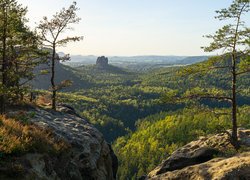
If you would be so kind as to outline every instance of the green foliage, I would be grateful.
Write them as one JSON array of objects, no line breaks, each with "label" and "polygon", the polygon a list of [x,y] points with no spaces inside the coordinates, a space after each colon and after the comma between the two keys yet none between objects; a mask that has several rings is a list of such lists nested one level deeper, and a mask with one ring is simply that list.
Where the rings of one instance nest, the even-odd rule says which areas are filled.
[{"label": "green foliage", "polygon": [[[237,33],[234,25],[227,25],[218,30],[214,35],[208,35],[214,41],[204,50],[211,51],[224,48],[227,53],[221,56],[210,57],[208,61],[184,67],[172,67],[156,69],[149,66],[150,71],[132,72],[110,65],[103,67],[94,65],[75,68],[63,67],[82,80],[77,83],[88,83],[83,89],[79,89],[74,92],[58,92],[58,101],[72,105],[78,112],[98,128],[109,142],[114,142],[113,146],[120,161],[120,166],[118,175],[119,179],[135,179],[151,170],[180,146],[200,136],[223,131],[231,127],[228,108],[229,104],[224,101],[224,97],[230,96],[231,86],[232,55],[235,55],[235,69],[240,77],[237,82],[238,98],[237,104],[241,106],[238,111],[239,126],[250,128],[249,99],[250,74],[243,74],[249,71],[250,60],[249,51],[249,29],[242,26],[244,22],[240,22]],[[21,78],[28,81],[34,77],[32,70],[38,63],[36,59],[45,55],[52,60],[52,71],[54,70],[53,61],[58,60],[64,61],[69,59],[69,55],[62,57],[56,57],[55,47],[65,45],[69,42],[81,40],[81,37],[72,37],[64,39],[58,39],[59,35],[71,24],[78,23],[80,19],[74,14],[78,9],[74,3],[67,9],[63,9],[53,17],[51,21],[45,17],[39,26],[38,31],[40,36],[39,40],[43,41],[43,45],[53,48],[52,53],[49,49],[38,50],[38,36],[26,26],[25,16],[27,9],[17,5],[16,1],[3,0],[5,2],[14,2],[8,16],[8,25],[7,27],[5,12],[0,10],[0,32],[1,40],[0,45],[3,50],[0,54],[5,60],[11,60],[6,71],[1,72],[8,81],[0,85],[0,95],[8,97],[9,102],[13,103],[24,94],[30,91],[27,87],[20,83]],[[66,145],[51,138],[50,132],[45,132],[29,124],[29,119],[35,114],[25,114],[21,112],[15,117],[19,122],[0,117],[0,155],[30,152],[60,151]],[[235,12],[239,12],[241,7],[245,13],[249,11],[249,0],[236,0],[230,8],[218,11],[220,20],[231,18],[236,19]],[[41,91],[36,91],[40,94],[53,95],[52,99],[55,101],[57,91],[72,84],[72,82],[67,80],[57,85],[52,82],[52,90],[54,94]],[[186,96],[192,99],[199,97],[199,110],[196,105],[183,109]],[[222,97],[218,103],[203,97],[211,96],[216,97]],[[236,52],[231,53],[235,43],[239,45]],[[194,105],[194,101],[188,101],[187,105]],[[7,46],[3,48],[4,38],[7,42]],[[40,74],[46,74],[46,71],[41,71]],[[4,33],[4,28],[9,31]],[[247,47],[243,51],[242,47]]]},{"label": "green foliage", "polygon": [[[223,51],[226,52],[233,53],[240,52],[244,53],[244,46],[246,46],[248,41],[249,41],[249,35],[250,33],[249,28],[245,27],[245,23],[242,16],[249,12],[250,8],[250,4],[249,0],[241,1],[243,0],[235,0],[228,8],[224,8],[215,12],[219,15],[215,17],[220,20],[233,20],[233,24],[228,24],[219,29],[214,35],[209,35],[206,37],[213,39],[213,41],[210,45],[210,46],[204,48],[205,51],[210,52],[216,50],[222,49],[223,47]],[[243,47],[243,50],[240,49]]]},{"label": "green foliage", "polygon": [[52,104],[52,109],[56,110],[57,91],[65,87],[70,86],[71,82],[67,80],[64,81],[58,85],[55,84],[55,67],[56,61],[60,60],[64,61],[66,60],[70,60],[69,55],[65,55],[65,56],[60,58],[56,53],[56,48],[62,46],[64,46],[71,42],[81,41],[84,38],[79,36],[69,37],[62,37],[62,35],[66,30],[70,30],[72,24],[77,24],[81,19],[77,16],[76,11],[79,10],[76,6],[76,2],[74,2],[67,8],[69,9],[62,8],[62,10],[54,15],[52,19],[49,20],[46,16],[43,19],[40,23],[37,28],[37,32],[39,36],[39,40],[40,40],[44,47],[48,47],[52,50],[51,54],[49,54],[48,58],[51,62],[51,81],[52,101],[51,106]]},{"label": "green foliage", "polygon": [[0,17],[0,38],[1,36],[0,47],[1,48],[0,55],[1,59],[0,68],[1,66],[0,75],[1,111],[4,111],[5,104],[13,104],[18,103],[23,100],[23,96],[27,91],[28,87],[27,82],[31,80],[34,76],[32,71],[35,66],[39,63],[43,55],[39,49],[39,45],[37,36],[27,25],[26,12],[27,14],[27,8],[22,7],[16,0],[1,0]]},{"label": "green foliage", "polygon": [[[136,128],[135,124],[137,123],[138,119],[142,119],[150,115],[156,114],[162,111],[171,111],[183,107],[183,103],[176,104],[177,100],[173,97],[177,95],[183,97],[185,93],[190,95],[194,95],[194,91],[203,94],[208,94],[213,93],[217,95],[227,95],[228,88],[230,85],[227,81],[227,74],[223,72],[217,71],[209,73],[202,77],[192,74],[184,76],[177,76],[177,74],[187,68],[194,69],[199,65],[197,64],[186,67],[171,67],[158,69],[145,73],[135,74],[137,73],[124,73],[124,71],[115,71],[108,69],[99,69],[94,66],[83,66],[75,69],[73,68],[68,69],[83,80],[89,82],[90,86],[75,92],[65,93],[59,100],[59,102],[68,103],[72,105],[83,116],[96,126],[104,135],[109,142],[113,142],[118,137],[127,134],[130,130],[134,131]],[[239,105],[245,104],[249,102],[248,92],[250,83],[249,79],[249,75],[244,75],[238,84],[241,88],[239,100]],[[200,99],[201,104],[205,104],[214,107],[224,107],[229,105],[223,101],[218,103],[210,100]],[[218,59],[214,57],[203,63],[216,64]],[[202,63],[198,66],[204,66]]]},{"label": "green foliage", "polygon": [[[200,136],[221,132],[231,127],[231,121],[228,115],[225,115],[230,109],[216,109],[217,113],[225,114],[219,117],[218,114],[214,114],[215,109],[197,109],[193,108],[191,109],[185,109],[181,111],[171,113],[161,120],[152,121],[147,119],[140,121],[137,126],[138,128],[135,132],[123,137],[117,139],[113,145],[115,152],[118,156],[120,161],[120,165],[118,173],[118,179],[124,180],[133,177],[137,178],[147,173],[156,167],[161,161],[165,159],[175,150],[179,147],[191,141],[196,139]],[[239,121],[240,127],[249,127],[250,121],[250,106],[246,106],[241,108],[240,107]]]}]

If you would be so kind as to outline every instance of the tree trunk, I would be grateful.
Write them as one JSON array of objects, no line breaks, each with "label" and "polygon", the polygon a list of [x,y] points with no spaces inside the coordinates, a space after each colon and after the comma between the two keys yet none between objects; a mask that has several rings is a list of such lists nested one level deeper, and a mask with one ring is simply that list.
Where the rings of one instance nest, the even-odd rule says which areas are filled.
[{"label": "tree trunk", "polygon": [[236,93],[236,55],[237,54],[233,53],[232,60],[232,143],[235,148],[238,149],[240,145],[239,144],[237,132],[237,110]]},{"label": "tree trunk", "polygon": [[55,78],[55,61],[56,57],[55,59],[56,54],[55,49],[55,43],[53,43],[53,50],[52,57],[51,61],[52,59],[51,68],[51,77],[52,93],[52,109],[55,110],[56,110],[56,93]]},{"label": "tree trunk", "polygon": [[[3,26],[2,43],[3,46],[2,51],[2,86],[5,90],[6,87],[7,79],[7,66],[6,49],[6,44],[7,28],[7,12],[6,6],[3,5],[2,9],[3,15]],[[1,105],[1,113],[2,115],[5,111],[5,96],[4,91],[0,98],[1,102],[0,107]]]}]

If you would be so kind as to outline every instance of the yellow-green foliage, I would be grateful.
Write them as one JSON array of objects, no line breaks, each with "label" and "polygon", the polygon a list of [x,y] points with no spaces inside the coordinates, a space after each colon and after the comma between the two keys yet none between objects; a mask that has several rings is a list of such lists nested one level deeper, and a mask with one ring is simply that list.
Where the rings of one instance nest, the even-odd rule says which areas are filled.
[{"label": "yellow-green foliage", "polygon": [[12,119],[7,118],[4,116],[0,116],[0,151],[1,155],[5,155],[20,154],[28,152],[39,152],[43,153],[47,152],[56,153],[61,151],[67,148],[69,146],[63,141],[54,139],[53,135],[50,131],[41,129],[34,125],[24,124],[19,121]]},{"label": "yellow-green foliage", "polygon": [[[117,139],[113,146],[115,151],[119,158],[120,162],[118,177],[122,180],[127,178],[135,179],[147,173],[152,170],[163,160],[167,158],[169,154],[170,154],[179,147],[195,139],[200,136],[220,132],[230,128],[231,124],[230,116],[224,115],[218,116],[211,111],[213,110],[208,111],[199,109],[187,109],[180,112],[176,112],[166,116],[164,119],[154,122],[146,120],[139,123],[137,131],[127,136],[123,137]],[[250,106],[240,108],[239,113],[239,125],[242,127],[250,128]],[[229,109],[217,109],[218,113],[229,112]]]},{"label": "yellow-green foliage", "polygon": [[90,97],[88,97],[74,93],[63,93],[59,92],[58,95],[60,100],[63,102],[63,100],[67,99],[67,101],[72,102],[82,101],[91,102],[99,102],[95,99]]}]

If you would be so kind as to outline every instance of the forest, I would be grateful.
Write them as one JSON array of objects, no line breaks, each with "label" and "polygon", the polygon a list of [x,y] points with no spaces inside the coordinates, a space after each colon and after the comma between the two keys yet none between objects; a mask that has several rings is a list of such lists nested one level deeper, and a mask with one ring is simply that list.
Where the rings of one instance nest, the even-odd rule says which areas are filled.
[{"label": "forest", "polygon": [[[2,0],[0,12],[0,61],[1,65],[0,76],[0,108],[2,116],[14,107],[30,106],[39,106],[43,108],[50,108],[56,111],[57,104],[66,104],[75,109],[77,113],[95,126],[112,146],[119,160],[118,179],[136,179],[146,174],[178,148],[191,141],[203,136],[225,131],[230,129],[233,147],[238,150],[237,128],[250,128],[250,30],[241,18],[250,10],[249,1],[235,0],[228,9],[223,9],[217,12],[219,20],[232,19],[234,23],[225,25],[214,34],[206,36],[212,39],[212,43],[203,49],[207,52],[212,52],[223,49],[223,53],[219,55],[206,57],[202,62],[198,56],[196,62],[190,63],[183,63],[180,67],[173,64],[169,67],[159,66],[152,68],[142,68],[123,66],[115,66],[115,63],[104,66],[83,64],[69,66],[62,62],[70,62],[70,55],[66,54],[61,55],[57,51],[58,47],[82,40],[82,36],[74,36],[60,39],[62,33],[81,20],[77,15],[78,8],[75,1],[68,9],[64,8],[51,19],[44,17],[34,31],[27,25],[28,21],[26,17],[27,9],[14,0]],[[40,79],[40,84],[33,80]],[[65,75],[70,75],[69,80]]]},{"label": "forest", "polygon": [[[180,67],[162,68],[142,73],[120,74],[116,74],[102,70],[92,75],[88,72],[89,68],[95,68],[95,66],[88,66],[84,67],[80,67],[81,71],[74,71],[84,78],[88,76],[79,74],[87,73],[93,87],[69,93],[65,92],[59,95],[59,101],[66,102],[76,108],[80,114],[94,124],[103,133],[105,137],[112,145],[120,161],[120,167],[118,171],[118,179],[125,179],[128,177],[135,179],[144,175],[154,168],[161,161],[179,147],[201,136],[221,132],[231,128],[230,113],[230,104],[222,101],[221,102],[211,99],[191,100],[186,102],[174,103],[167,100],[170,94],[177,91],[182,95],[189,91],[193,92],[200,91],[200,87],[212,89],[214,93],[224,91],[226,92],[230,86],[228,74],[222,71],[212,72],[200,77],[200,74],[182,76],[179,72],[183,72],[186,67]],[[248,73],[240,79],[238,84],[241,90],[238,96],[237,103],[239,107],[238,121],[239,127],[249,128],[250,120],[249,106],[250,104],[249,87],[250,83]],[[197,64],[189,65],[188,69],[195,67]],[[209,60],[199,64],[202,65],[210,62]]]}]

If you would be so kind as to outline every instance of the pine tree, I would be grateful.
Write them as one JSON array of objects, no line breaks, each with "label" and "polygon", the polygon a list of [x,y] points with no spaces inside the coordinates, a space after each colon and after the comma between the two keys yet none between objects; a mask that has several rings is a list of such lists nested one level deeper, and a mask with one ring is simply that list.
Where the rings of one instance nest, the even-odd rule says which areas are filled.
[{"label": "pine tree", "polygon": [[223,49],[224,54],[220,56],[220,61],[224,57],[230,59],[226,66],[216,67],[212,67],[215,69],[228,69],[231,74],[231,95],[227,98],[230,102],[231,106],[232,128],[232,132],[231,136],[233,145],[237,148],[239,146],[237,134],[237,79],[243,74],[250,72],[250,62],[249,56],[250,50],[249,48],[250,28],[245,27],[245,23],[243,20],[243,15],[248,12],[249,12],[250,8],[250,0],[235,0],[229,8],[216,11],[218,15],[215,17],[222,21],[228,20],[232,20],[232,24],[225,25],[220,29],[213,35],[209,35],[206,37],[214,39],[210,46],[204,48],[205,51],[210,52]]},{"label": "pine tree", "polygon": [[212,72],[215,73],[221,73],[226,77],[227,83],[232,85],[226,86],[225,84],[221,85],[227,88],[221,89],[215,88],[208,88],[204,86],[194,88],[185,92],[183,96],[178,95],[178,92],[171,92],[166,96],[167,100],[171,100],[172,96],[181,101],[185,101],[188,99],[200,100],[203,99],[210,99],[227,102],[231,106],[232,132],[230,135],[232,145],[237,149],[240,145],[238,139],[237,130],[238,126],[237,121],[237,96],[238,92],[237,85],[238,80],[246,73],[250,72],[250,28],[246,27],[243,18],[245,14],[249,12],[250,8],[250,0],[235,0],[230,6],[229,8],[225,8],[215,12],[219,15],[215,17],[222,21],[226,21],[227,19],[231,23],[224,26],[215,32],[215,34],[206,36],[207,38],[211,38],[212,40],[211,44],[207,47],[203,47],[206,52],[218,51],[222,50],[224,52],[220,55],[218,55],[211,58],[206,62],[200,63],[187,68],[180,74],[185,75],[192,75],[207,76],[205,75]]},{"label": "pine tree", "polygon": [[45,16],[38,26],[37,30],[39,33],[41,40],[42,41],[44,46],[52,49],[51,62],[51,73],[52,105],[52,109],[56,110],[56,94],[58,90],[58,87],[61,87],[61,85],[56,85],[55,82],[55,76],[56,72],[55,71],[56,61],[59,60],[64,59],[69,59],[69,56],[64,57],[60,58],[56,53],[56,48],[62,46],[63,46],[70,42],[80,41],[83,37],[77,36],[73,37],[61,38],[60,37],[65,31],[70,29],[70,25],[80,22],[80,18],[76,15],[76,11],[79,9],[76,7],[76,2],[72,2],[74,3],[67,9],[63,8],[60,12],[55,14],[51,20],[50,20],[46,17]]},{"label": "pine tree", "polygon": [[2,0],[0,6],[1,6],[0,11],[0,43],[1,53],[0,51],[1,59],[1,76],[0,80],[1,80],[0,90],[1,94],[0,98],[1,100],[0,105],[1,113],[5,112],[5,104],[9,103],[9,104],[21,99],[23,94],[24,88],[25,83],[33,77],[32,68],[38,63],[37,58],[41,55],[38,49],[38,39],[34,32],[32,32],[26,24],[27,20],[25,16],[27,12],[27,8],[23,8],[22,5],[18,4],[16,0]]}]

